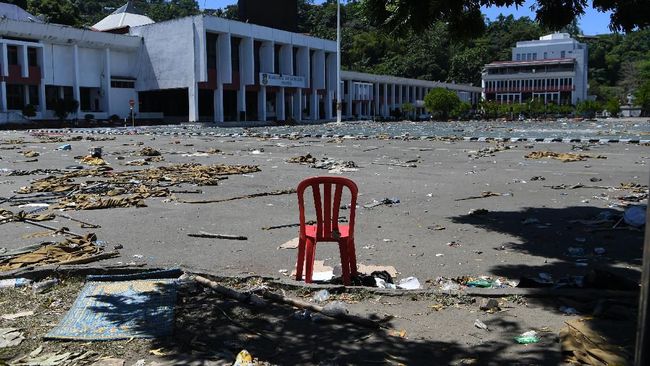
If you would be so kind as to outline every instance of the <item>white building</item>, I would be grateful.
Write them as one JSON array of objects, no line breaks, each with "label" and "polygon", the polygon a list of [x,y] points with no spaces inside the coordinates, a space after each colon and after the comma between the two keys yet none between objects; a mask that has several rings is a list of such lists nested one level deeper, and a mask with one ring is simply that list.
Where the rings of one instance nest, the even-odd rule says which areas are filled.
[{"label": "white building", "polygon": [[[113,115],[123,118],[130,114],[131,101],[137,118],[184,122],[204,121],[209,122],[289,120],[302,121],[330,120],[335,115],[336,93],[336,42],[256,25],[202,15],[155,23],[135,10],[129,2],[89,30],[7,16],[0,20],[0,121],[19,121],[23,119],[20,112],[25,104],[35,105],[38,112],[35,119],[54,119],[53,106],[59,98],[73,98],[80,102],[78,117],[91,114],[97,119],[105,119]],[[440,86],[455,90],[466,100],[476,101],[481,89],[459,84],[448,84],[343,71],[343,114],[348,118],[378,115],[387,116],[407,102],[421,108],[425,93],[433,87]]]},{"label": "white building", "polygon": [[517,42],[516,46],[512,50],[512,61],[498,61],[485,65],[482,77],[483,98],[487,100],[493,100],[504,103],[520,103],[532,99],[538,99],[547,103],[574,104],[587,99],[587,92],[588,54],[587,45],[572,39],[568,33],[557,33],[544,36],[538,40]]}]

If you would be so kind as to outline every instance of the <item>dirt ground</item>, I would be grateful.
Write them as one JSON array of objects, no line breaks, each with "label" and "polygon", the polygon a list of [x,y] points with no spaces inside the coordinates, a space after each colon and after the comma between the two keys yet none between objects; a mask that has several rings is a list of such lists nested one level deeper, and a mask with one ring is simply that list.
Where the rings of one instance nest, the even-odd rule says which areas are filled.
[{"label": "dirt ground", "polygon": [[[0,169],[16,170],[59,169],[81,164],[75,156],[86,155],[91,146],[103,146],[104,158],[115,171],[144,169],[178,163],[259,165],[260,172],[230,176],[215,186],[180,185],[169,188],[179,192],[170,197],[145,199],[146,207],[65,211],[68,216],[101,226],[93,229],[82,228],[75,222],[59,217],[45,224],[81,233],[94,232],[107,248],[119,247],[120,257],[99,262],[105,265],[143,263],[152,267],[183,266],[224,276],[260,275],[291,283],[287,275],[295,266],[296,250],[277,248],[297,235],[297,227],[266,228],[298,223],[296,194],[261,197],[214,203],[192,204],[181,201],[214,200],[294,188],[307,176],[337,174],[286,160],[309,153],[318,160],[354,161],[355,170],[342,173],[356,182],[360,191],[355,234],[358,263],[395,266],[399,279],[415,275],[427,289],[438,289],[438,277],[486,276],[518,279],[548,274],[555,280],[567,276],[581,276],[597,270],[639,281],[643,233],[624,224],[593,227],[585,222],[604,217],[619,218],[627,205],[647,198],[648,173],[648,146],[626,144],[507,143],[498,147],[495,143],[429,140],[225,138],[200,136],[124,135],[102,141],[70,140],[74,133],[43,139],[25,132],[3,132],[0,136]],[[141,359],[178,364],[211,360],[217,364],[229,364],[242,347],[270,364],[408,364],[557,365],[563,361],[557,334],[567,320],[591,314],[604,297],[577,301],[566,298],[499,297],[501,311],[490,313],[479,310],[477,296],[342,294],[346,307],[353,313],[394,316],[385,330],[370,330],[337,321],[298,319],[291,307],[276,305],[255,309],[198,288],[185,290],[179,298],[174,336],[170,339],[92,344],[69,342],[46,342],[45,350],[87,350],[126,359],[128,366]],[[36,349],[42,335],[65,313],[82,281],[70,279],[53,291],[60,303],[48,295],[33,296],[29,290],[0,291],[1,314],[34,309],[35,317],[0,322],[0,326],[28,329],[30,336],[11,356]],[[27,236],[45,230],[23,222],[2,223],[2,247],[10,249],[49,240]],[[7,198],[43,174],[12,175],[0,170],[0,195]],[[523,158],[534,150],[590,155],[579,162]],[[143,166],[126,166],[144,146],[159,150],[164,160]],[[339,259],[335,245],[319,245],[317,257],[333,267]],[[248,237],[242,241],[197,238],[186,235],[202,231]],[[518,345],[512,338],[528,330],[538,330],[542,341],[529,345]],[[399,203],[366,208],[362,206],[385,198],[399,199]],[[315,289],[288,291],[291,296],[311,298]],[[581,314],[566,316],[559,307],[574,306]],[[630,308],[633,319],[635,300],[612,300]],[[618,289],[616,281],[600,281],[600,288]],[[487,324],[489,332],[474,326],[476,318]],[[634,335],[616,335],[631,346]],[[0,209],[16,210],[11,201],[0,204]],[[25,150],[38,151],[38,158],[26,158]],[[162,348],[164,356],[153,356],[148,350]],[[55,150],[62,144],[71,144],[71,151]],[[578,257],[570,248],[582,248]],[[603,248],[605,254],[596,254],[595,248]]]}]

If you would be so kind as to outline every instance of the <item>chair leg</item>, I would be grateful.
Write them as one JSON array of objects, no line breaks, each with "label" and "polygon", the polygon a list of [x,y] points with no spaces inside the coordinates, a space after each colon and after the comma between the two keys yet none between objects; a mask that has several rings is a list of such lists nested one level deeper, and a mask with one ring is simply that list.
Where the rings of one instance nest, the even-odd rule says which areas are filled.
[{"label": "chair leg", "polygon": [[305,262],[305,252],[306,240],[304,239],[299,239],[298,254],[296,266],[296,278],[297,282],[302,280],[303,270]]},{"label": "chair leg", "polygon": [[350,285],[350,265],[348,255],[348,246],[347,239],[343,241],[339,242],[339,249],[340,253],[342,270],[343,284],[346,285]]},{"label": "chair leg", "polygon": [[356,276],[357,274],[356,252],[355,247],[354,239],[349,239],[348,242],[348,259],[350,267],[350,272],[351,276]]},{"label": "chair leg", "polygon": [[305,283],[312,283],[315,254],[316,241],[311,238],[306,238],[306,259],[305,264],[306,266]]}]

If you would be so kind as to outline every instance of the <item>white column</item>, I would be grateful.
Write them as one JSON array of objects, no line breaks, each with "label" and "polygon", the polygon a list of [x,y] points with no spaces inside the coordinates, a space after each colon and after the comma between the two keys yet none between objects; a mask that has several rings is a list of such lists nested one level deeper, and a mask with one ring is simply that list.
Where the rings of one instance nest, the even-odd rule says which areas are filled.
[{"label": "white column", "polygon": [[303,94],[302,88],[297,88],[295,93],[293,97],[292,96],[293,114],[293,118],[298,122],[302,121],[302,99],[303,101],[302,92]]},{"label": "white column", "polygon": [[369,113],[369,115],[374,115],[379,116],[380,114],[380,87],[379,83],[373,83],[372,91],[371,92],[374,109],[372,113]]},{"label": "white column", "polygon": [[104,95],[104,106],[105,104],[104,110],[109,118],[112,115],[111,110],[111,77],[112,79],[111,70],[111,57],[110,48],[106,48],[104,52],[104,83],[102,91]]},{"label": "white column", "polygon": [[237,119],[239,120],[242,111],[246,116],[246,85],[254,85],[254,45],[252,37],[241,38],[239,46],[239,68],[240,82],[239,89],[237,93],[238,114]]},{"label": "white column", "polygon": [[6,83],[7,82],[4,81],[0,82],[0,111],[2,112],[6,112],[7,110],[7,98]]},{"label": "white column", "polygon": [[45,79],[41,79],[41,81],[39,85],[39,102],[38,111],[41,112],[41,118],[43,118],[46,112],[46,98]]},{"label": "white column", "polygon": [[0,66],[2,70],[2,76],[7,77],[9,74],[8,55],[7,48],[7,44],[5,43],[0,43],[0,62],[1,62]]},{"label": "white column", "polygon": [[27,46],[25,45],[19,45],[18,48],[18,60],[19,64],[21,67],[21,75],[24,79],[25,78],[29,77],[29,70],[28,55]]},{"label": "white column", "polygon": [[333,117],[332,108],[335,92],[331,90],[327,89],[325,99],[324,105],[325,109],[325,119],[330,121]]},{"label": "white column", "polygon": [[217,84],[228,84],[232,83],[232,69],[231,46],[231,35],[228,33],[218,34],[217,41]]},{"label": "white column", "polygon": [[285,121],[286,119],[285,106],[285,89],[284,87],[280,87],[278,92],[276,92],[276,117],[278,121]]},{"label": "white column", "polygon": [[266,87],[264,86],[260,86],[260,90],[258,93],[258,120],[262,121],[266,121]]},{"label": "white column", "polygon": [[[80,101],[79,72],[79,56],[78,45],[75,44],[73,47],[73,97],[76,101]],[[80,103],[76,113],[78,117],[80,110]]]},{"label": "white column", "polygon": [[274,41],[266,41],[262,43],[259,52],[260,72],[269,73],[275,73],[274,62]]},{"label": "white column", "polygon": [[223,97],[223,84],[217,83],[217,87],[214,92],[213,98],[214,110],[214,123],[224,122],[224,118]]},{"label": "white column", "polygon": [[293,54],[293,49],[292,45],[281,45],[278,59],[279,65],[279,70],[280,74],[287,75],[294,75]]},{"label": "white column", "polygon": [[383,95],[382,104],[383,102],[382,109],[382,116],[385,118],[389,117],[388,116],[388,108],[389,110],[388,101],[388,84],[383,84]]},{"label": "white column", "polygon": [[199,104],[198,96],[199,92],[198,87],[198,83],[192,81],[192,84],[188,86],[189,122],[198,122],[200,119],[198,102]]},{"label": "white column", "polygon": [[310,116],[311,120],[315,121],[319,119],[320,114],[319,113],[319,96],[317,90],[318,89],[313,88],[310,95],[311,99],[310,104]]}]

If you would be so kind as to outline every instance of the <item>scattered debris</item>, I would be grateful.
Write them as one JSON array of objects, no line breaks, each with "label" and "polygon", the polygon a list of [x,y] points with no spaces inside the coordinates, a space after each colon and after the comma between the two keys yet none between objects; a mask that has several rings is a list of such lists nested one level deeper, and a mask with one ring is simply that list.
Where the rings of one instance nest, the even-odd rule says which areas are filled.
[{"label": "scattered debris", "polygon": [[540,340],[538,336],[536,331],[532,330],[523,333],[520,335],[514,338],[517,343],[522,344],[527,344],[538,343]]},{"label": "scattered debris", "polygon": [[489,331],[489,329],[487,325],[480,320],[478,319],[476,319],[474,323],[474,326],[477,328],[484,330]]},{"label": "scattered debris", "polygon": [[312,155],[308,153],[308,154],[301,156],[294,157],[287,159],[287,162],[290,163],[309,164],[313,164],[316,163],[317,159],[312,156]]},{"label": "scattered debris", "polygon": [[5,348],[18,346],[25,338],[22,332],[15,328],[0,328],[0,349]]},{"label": "scattered debris", "polygon": [[490,298],[483,298],[480,303],[479,305],[479,309],[484,311],[491,312],[498,311],[500,307],[499,308],[499,303],[496,299]]},{"label": "scattered debris", "polygon": [[390,206],[401,203],[399,198],[385,198],[381,201],[375,200],[367,204],[363,205],[363,207],[367,209],[372,208],[383,205],[387,205]]},{"label": "scattered debris", "polygon": [[563,162],[571,162],[584,161],[589,158],[606,159],[606,157],[601,155],[595,156],[587,154],[564,153],[560,153],[549,151],[533,151],[524,156],[527,159],[535,159],[550,158],[562,161]]},{"label": "scattered debris", "polygon": [[191,237],[204,238],[222,239],[231,240],[241,240],[239,241],[248,240],[249,239],[245,236],[241,236],[224,234],[221,234],[209,233],[207,232],[202,231],[198,233],[193,234],[195,233],[186,234]]},{"label": "scattered debris", "polygon": [[[587,319],[576,319],[565,322],[566,327],[560,330],[559,336],[562,352],[568,357],[568,361],[576,364],[599,365],[629,365],[633,364],[634,330],[634,323],[617,320]],[[614,336],[607,336],[601,332],[605,328],[609,334]],[[629,333],[632,338],[624,336]]]},{"label": "scattered debris", "polygon": [[473,209],[468,212],[468,215],[471,216],[481,216],[486,215],[490,212],[486,209],[480,208],[478,209]]},{"label": "scattered debris", "polygon": [[294,238],[280,245],[277,249],[297,249],[299,245],[299,238]]},{"label": "scattered debris", "polygon": [[154,149],[150,147],[144,147],[144,148],[140,150],[139,155],[142,156],[154,157],[155,156],[161,156],[161,153],[157,150]]},{"label": "scattered debris", "polygon": [[408,277],[400,280],[397,285],[398,288],[408,290],[413,290],[420,289],[421,285],[419,281],[416,277]]},{"label": "scattered debris", "polygon": [[283,189],[285,190],[280,190],[268,192],[263,192],[240,196],[223,199],[209,200],[196,200],[192,201],[184,200],[178,200],[182,203],[194,204],[217,203],[245,199],[261,197],[284,195],[297,193],[295,189]]},{"label": "scattered debris", "polygon": [[457,201],[462,201],[467,200],[480,199],[484,198],[501,196],[501,193],[492,192],[488,191],[484,191],[478,196],[472,196],[464,198],[456,199],[454,200]]}]

